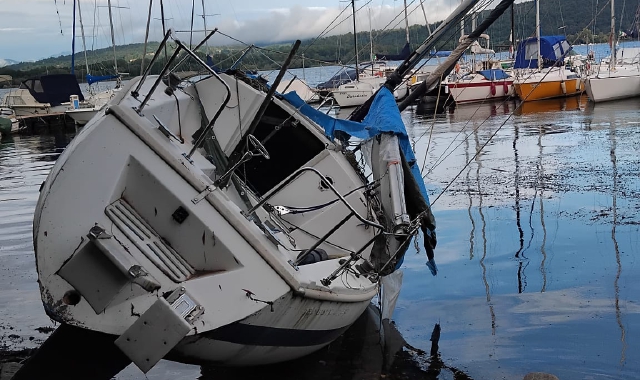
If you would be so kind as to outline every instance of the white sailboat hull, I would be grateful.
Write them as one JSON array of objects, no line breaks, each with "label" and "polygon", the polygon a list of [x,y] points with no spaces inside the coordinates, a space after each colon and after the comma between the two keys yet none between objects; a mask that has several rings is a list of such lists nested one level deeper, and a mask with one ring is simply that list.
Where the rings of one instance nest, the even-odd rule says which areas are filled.
[{"label": "white sailboat hull", "polygon": [[610,73],[608,72],[587,78],[585,84],[585,89],[590,100],[594,102],[601,102],[640,96],[640,71],[637,66],[630,69],[619,69]]},{"label": "white sailboat hull", "polygon": [[85,109],[78,109],[66,110],[66,115],[70,116],[74,121],[77,125],[84,125],[88,123],[94,116],[98,114],[99,109],[91,108],[87,108]]},{"label": "white sailboat hull", "polygon": [[457,80],[459,81],[451,81],[447,83],[447,88],[456,103],[467,103],[487,100],[504,98],[509,96],[513,96],[513,80],[504,80],[490,81],[483,79],[475,79],[468,81]]},{"label": "white sailboat hull", "polygon": [[[359,82],[354,82],[342,85],[331,93],[339,107],[355,107],[363,104],[385,83],[386,78],[373,77],[375,78],[368,78]],[[395,89],[393,93],[396,100],[399,100],[407,96],[409,91],[407,84],[403,83]]]},{"label": "white sailboat hull", "polygon": [[[133,110],[141,103],[132,97],[130,88],[122,90],[105,111],[92,119],[60,156],[43,186],[34,217],[34,244],[43,305],[48,315],[59,322],[118,336],[116,343],[145,373],[163,356],[189,362],[212,362],[230,365],[252,365],[273,363],[300,357],[327,345],[358,318],[378,291],[377,281],[346,271],[329,284],[322,281],[341,269],[341,259],[362,248],[363,257],[368,257],[375,232],[352,217],[341,202],[299,215],[290,215],[289,222],[302,227],[287,236],[273,227],[260,227],[241,212],[244,207],[232,185],[227,191],[213,186],[217,168],[198,151],[188,160],[189,143],[182,144],[159,130],[156,118],[172,126],[171,134],[184,136],[187,142],[201,125],[198,101],[190,93],[176,92],[182,113],[176,112],[176,99],[158,92],[141,115]],[[367,214],[361,179],[338,150],[325,148],[326,143],[318,144],[319,154],[305,164],[330,177],[358,214]],[[294,176],[290,184],[275,193],[269,203],[298,206],[318,205],[336,198],[312,173]],[[307,265],[292,266],[298,254],[315,241],[300,229],[320,237],[347,216],[346,223],[321,246],[330,258]],[[237,106],[226,109],[220,116],[218,137],[223,149],[233,149],[233,130],[226,121],[238,121]],[[265,95],[240,81],[240,99],[245,103],[241,110],[252,117]],[[208,79],[198,89],[203,105],[221,102],[215,79]],[[186,317],[180,314],[182,304],[172,296],[179,293],[193,309]],[[322,140],[325,136],[314,127],[307,129],[310,135]],[[147,80],[139,93],[149,93],[152,79]],[[296,109],[278,100],[273,100],[293,114]],[[165,331],[183,331],[173,337]],[[264,217],[263,208],[255,212]]]}]

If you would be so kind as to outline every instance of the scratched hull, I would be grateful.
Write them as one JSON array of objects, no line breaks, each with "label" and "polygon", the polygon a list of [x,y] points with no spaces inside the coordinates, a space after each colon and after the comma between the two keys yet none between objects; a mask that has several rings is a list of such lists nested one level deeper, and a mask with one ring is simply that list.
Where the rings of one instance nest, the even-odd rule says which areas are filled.
[{"label": "scratched hull", "polygon": [[220,365],[241,366],[270,364],[298,358],[316,351],[330,343],[347,330],[369,305],[369,301],[347,304],[335,302],[321,302],[294,296],[290,292],[274,303],[273,307],[267,306],[253,315],[243,320],[206,333],[196,335],[185,338],[171,353],[171,359],[187,363],[200,363],[204,361]]}]

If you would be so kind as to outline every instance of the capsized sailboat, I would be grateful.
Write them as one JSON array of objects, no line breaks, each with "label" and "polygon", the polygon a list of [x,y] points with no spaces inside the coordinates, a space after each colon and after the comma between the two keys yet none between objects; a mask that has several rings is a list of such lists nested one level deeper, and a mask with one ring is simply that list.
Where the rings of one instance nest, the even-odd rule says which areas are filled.
[{"label": "capsized sailboat", "polygon": [[[411,239],[419,230],[428,231],[430,248],[435,245],[435,225],[429,209],[427,195],[397,107],[390,91],[381,91],[364,122],[337,121],[310,107],[294,93],[275,97],[276,82],[270,89],[240,74],[217,74],[177,39],[179,47],[159,77],[145,76],[131,80],[111,101],[107,110],[93,118],[59,158],[42,188],[34,218],[34,241],[43,301],[47,314],[57,322],[114,336],[116,346],[145,373],[167,354],[183,362],[209,362],[231,365],[256,365],[288,360],[313,352],[334,340],[356,320],[377,293],[380,278],[395,271]],[[164,74],[182,50],[208,70],[209,77],[191,82],[175,82]],[[368,140],[374,180],[367,180],[353,154],[336,135],[340,132]],[[58,223],[62,218],[73,223]]]},{"label": "capsized sailboat", "polygon": [[[381,278],[397,271],[407,246],[419,230],[423,233],[429,268],[435,273],[435,226],[425,187],[398,109],[386,85],[348,120],[337,120],[315,110],[293,93],[281,97],[275,91],[300,42],[296,43],[271,88],[239,73],[217,74],[180,40],[174,40],[177,48],[158,77],[145,75],[130,81],[110,103],[107,111],[91,120],[60,156],[42,187],[34,216],[34,244],[40,288],[45,312],[64,326],[63,331],[91,332],[92,344],[115,348],[121,359],[112,373],[133,361],[145,373],[164,357],[185,362],[250,365],[282,361],[305,355],[333,341],[360,315],[377,292]],[[192,81],[179,81],[168,70],[183,51],[211,74]],[[466,0],[418,50],[428,52],[430,45],[475,4],[476,0]],[[415,53],[388,80],[394,82],[423,58]],[[482,25],[485,29],[514,0],[503,0]],[[21,368],[15,379],[28,379],[38,362]],[[149,67],[153,65],[172,33],[168,32]],[[354,151],[349,136],[364,140]],[[363,162],[368,160],[371,176],[364,176]]]}]

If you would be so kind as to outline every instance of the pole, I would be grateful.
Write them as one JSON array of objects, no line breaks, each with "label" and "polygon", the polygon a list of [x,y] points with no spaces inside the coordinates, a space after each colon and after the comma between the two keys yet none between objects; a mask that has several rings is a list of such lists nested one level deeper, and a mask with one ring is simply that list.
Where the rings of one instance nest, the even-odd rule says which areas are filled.
[{"label": "pole", "polygon": [[615,13],[614,0],[610,0],[611,2],[611,39],[610,37],[611,43],[611,57],[609,65],[610,65],[610,69],[611,71],[614,67],[616,62],[616,43],[617,37],[616,39],[615,22]]},{"label": "pole", "polygon": [[[204,0],[202,0],[202,16],[203,20],[204,34],[207,35],[206,15],[205,4]],[[210,53],[209,52],[209,49],[208,42],[205,42],[206,50],[206,54]]]},{"label": "pole", "polygon": [[407,2],[408,1],[404,0],[404,6],[405,24],[406,42],[409,43],[410,43],[409,30],[409,24],[407,10]]},{"label": "pole", "polygon": [[[165,18],[164,11],[163,0],[160,0],[161,20],[163,31],[163,35],[166,35],[166,31]],[[165,44],[164,48],[165,62],[168,59],[167,54],[166,44]]]},{"label": "pole", "polygon": [[537,55],[538,69],[540,70],[542,67],[541,57],[541,53],[540,51],[541,47],[540,34],[541,36],[540,27],[540,17],[539,19],[540,11],[539,4],[540,0],[535,0],[536,2],[536,27],[537,49]]},{"label": "pole", "polygon": [[149,6],[147,22],[146,29],[145,40],[143,50],[143,54],[141,62],[141,66],[140,75],[144,75],[143,74],[145,70],[144,64],[146,56],[147,46],[149,34],[151,17],[152,8],[153,0],[149,0]]},{"label": "pole", "polygon": [[420,3],[424,18],[425,18],[426,27],[428,32],[429,37],[432,33],[426,14],[424,6],[423,1],[421,0]]},{"label": "pole", "polygon": [[110,26],[112,45],[113,52],[114,58],[114,67],[115,73],[117,76],[118,72],[117,61],[115,46],[116,46],[114,34],[114,29],[113,24],[112,13],[111,0],[108,0],[108,6],[109,16]]},{"label": "pole", "polygon": [[72,37],[72,47],[71,66],[71,74],[75,74],[75,35],[76,7],[76,0],[74,0],[73,5],[73,16]]},{"label": "pole", "polygon": [[86,73],[88,76],[89,72],[88,60],[87,58],[86,45],[84,29],[83,24],[82,15],[80,3],[80,0],[77,0],[78,10],[79,20],[81,29],[81,33],[83,46],[84,56],[86,68]]},{"label": "pole", "polygon": [[512,3],[511,8],[511,41],[510,45],[511,51],[511,57],[509,58],[514,59],[515,57],[515,45],[516,41],[515,30],[515,15],[514,6]]},{"label": "pole", "polygon": [[359,81],[359,68],[358,55],[357,38],[356,19],[355,0],[351,1],[352,8],[353,26],[354,38],[355,60],[356,77],[356,81]]}]

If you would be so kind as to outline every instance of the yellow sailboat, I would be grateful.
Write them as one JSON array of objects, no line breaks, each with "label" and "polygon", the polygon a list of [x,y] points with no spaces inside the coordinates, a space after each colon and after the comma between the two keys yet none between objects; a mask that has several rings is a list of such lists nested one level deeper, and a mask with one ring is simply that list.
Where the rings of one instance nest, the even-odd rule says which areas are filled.
[{"label": "yellow sailboat", "polygon": [[[584,85],[579,75],[565,67],[564,58],[572,48],[564,36],[540,36],[539,25],[539,16],[537,23],[536,36],[521,41],[518,47],[514,66],[515,78],[513,84],[515,92],[522,101],[531,101],[571,96],[581,94],[584,90]],[[539,1],[537,1],[537,15],[539,15]]]}]

